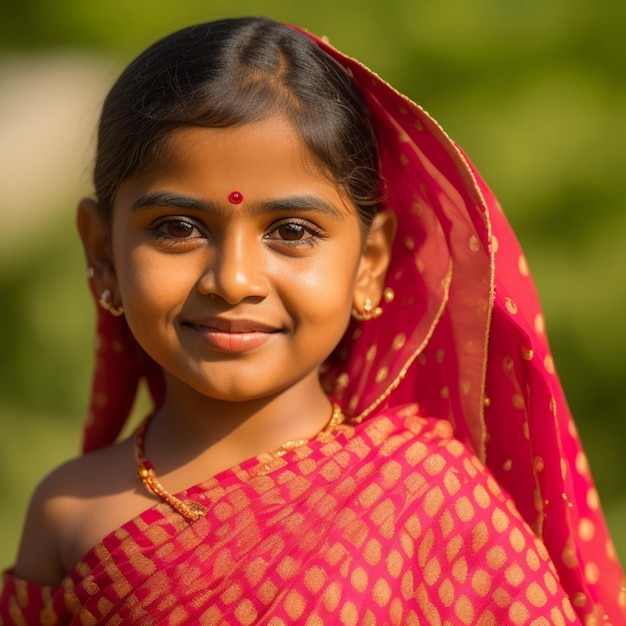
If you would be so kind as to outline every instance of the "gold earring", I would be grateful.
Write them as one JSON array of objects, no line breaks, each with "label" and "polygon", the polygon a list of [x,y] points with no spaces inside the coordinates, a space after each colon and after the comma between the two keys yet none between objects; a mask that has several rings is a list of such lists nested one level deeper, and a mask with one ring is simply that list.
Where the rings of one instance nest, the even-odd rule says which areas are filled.
[{"label": "gold earring", "polygon": [[379,306],[374,307],[371,298],[367,297],[364,301],[363,307],[363,311],[361,312],[354,308],[352,310],[352,317],[358,321],[367,321],[378,318],[382,315],[383,311],[381,307]]},{"label": "gold earring", "polygon": [[113,316],[117,317],[121,316],[124,312],[123,306],[115,307],[112,303],[112,293],[109,289],[105,289],[102,293],[99,299],[99,303],[102,307],[104,309],[111,313]]},{"label": "gold earring", "polygon": [[[379,306],[374,307],[371,298],[367,297],[364,301],[363,307],[363,311],[361,312],[354,308],[352,310],[352,317],[358,321],[368,321],[372,319],[376,319],[382,315],[383,309]],[[387,287],[383,290],[383,294],[382,296],[385,303],[391,303],[395,297],[395,293],[392,288]]]}]

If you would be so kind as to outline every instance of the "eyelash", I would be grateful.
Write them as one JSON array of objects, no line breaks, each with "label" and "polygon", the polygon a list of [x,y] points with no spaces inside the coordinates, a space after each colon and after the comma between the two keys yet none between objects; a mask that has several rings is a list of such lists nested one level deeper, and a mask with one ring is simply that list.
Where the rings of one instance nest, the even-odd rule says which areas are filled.
[{"label": "eyelash", "polygon": [[[178,217],[168,217],[157,220],[150,226],[150,230],[155,235],[157,243],[166,243],[173,245],[207,237],[205,230],[202,226],[195,221],[188,218]],[[191,237],[178,237],[168,234],[161,229],[169,225],[184,225],[190,227],[194,231],[198,231],[199,235]]]},{"label": "eyelash", "polygon": [[[263,236],[264,240],[275,241],[290,247],[315,246],[319,240],[325,238],[322,230],[314,224],[306,220],[295,218],[288,218],[272,224]],[[169,216],[156,221],[150,226],[150,230],[155,236],[158,243],[173,245],[182,244],[199,239],[210,238],[205,226],[192,219],[180,216]],[[271,236],[284,226],[295,226],[301,228],[308,237],[294,240],[275,238]],[[161,229],[169,225],[184,225],[190,228],[191,232],[197,231],[199,235],[186,237],[178,237],[168,234]]]},{"label": "eyelash", "polygon": [[[264,238],[273,241],[279,241],[282,245],[286,245],[290,247],[312,246],[316,245],[319,240],[324,238],[323,231],[313,223],[305,220],[294,218],[290,218],[271,225]],[[275,239],[270,236],[281,228],[286,226],[297,226],[311,236],[301,239],[292,240],[284,239]]]}]

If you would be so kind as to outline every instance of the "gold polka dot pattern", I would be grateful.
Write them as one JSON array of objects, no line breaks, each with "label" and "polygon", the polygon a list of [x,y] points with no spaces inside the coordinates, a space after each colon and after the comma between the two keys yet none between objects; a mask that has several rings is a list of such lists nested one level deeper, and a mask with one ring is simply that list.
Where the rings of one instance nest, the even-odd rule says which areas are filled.
[{"label": "gold polka dot pattern", "polygon": [[419,418],[412,410],[382,415],[361,424],[340,426],[332,441],[313,441],[270,462],[269,471],[257,472],[261,460],[253,459],[179,495],[207,507],[207,515],[190,524],[165,504],[158,504],[107,537],[84,557],[58,589],[42,588],[5,575],[5,600],[17,624],[34,614],[49,615],[49,624],[70,614],[77,624],[144,624],[149,614],[150,623],[289,624],[530,624],[550,614],[554,623],[577,623],[542,545],[521,519],[517,511],[480,462],[451,437],[451,428],[443,422]]}]

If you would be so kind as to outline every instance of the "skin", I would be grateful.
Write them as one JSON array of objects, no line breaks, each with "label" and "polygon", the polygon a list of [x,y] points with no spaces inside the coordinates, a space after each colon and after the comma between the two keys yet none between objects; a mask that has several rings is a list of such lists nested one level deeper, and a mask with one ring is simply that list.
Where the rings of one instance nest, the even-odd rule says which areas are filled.
[{"label": "skin", "polygon": [[[361,311],[366,297],[380,301],[396,223],[390,212],[379,212],[365,237],[361,233],[358,213],[345,194],[315,162],[291,125],[278,116],[238,128],[178,128],[169,138],[164,157],[140,176],[123,182],[115,195],[112,223],[108,225],[91,200],[81,202],[78,213],[79,229],[97,293],[110,289],[114,305],[124,307],[126,319],[137,340],[165,371],[167,400],[150,425],[145,450],[166,489],[174,493],[249,458],[279,447],[286,440],[313,437],[325,426],[333,410],[319,383],[319,368],[344,334],[353,307]],[[14,573],[33,582],[56,585],[81,557],[103,537],[156,502],[136,479],[131,440],[70,461],[44,480],[33,497]],[[234,205],[227,198],[234,190],[243,194],[243,202]]]}]

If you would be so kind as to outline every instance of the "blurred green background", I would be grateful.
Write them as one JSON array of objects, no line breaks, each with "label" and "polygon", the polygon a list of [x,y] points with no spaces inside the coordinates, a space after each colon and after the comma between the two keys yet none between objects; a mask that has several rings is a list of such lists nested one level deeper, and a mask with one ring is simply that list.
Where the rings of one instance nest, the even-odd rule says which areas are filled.
[{"label": "blurred green background", "polygon": [[101,98],[126,63],[156,38],[190,23],[234,15],[264,15],[306,27],[357,58],[425,107],[469,154],[500,199],[523,244],[542,297],[555,360],[585,445],[621,559],[626,563],[626,394],[626,328],[623,310],[626,303],[626,198],[623,190],[626,177],[626,3],[622,0],[341,0],[257,0],[106,0],[2,0],[0,7],[0,217],[0,412],[0,568],[12,562],[29,494],[40,476],[78,450],[82,416],[88,393],[93,343],[93,309],[87,294],[84,266],[73,224],[76,199],[88,192],[94,130]]}]

